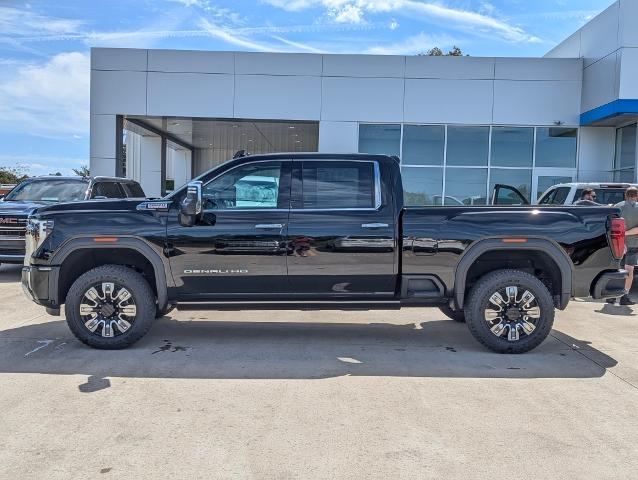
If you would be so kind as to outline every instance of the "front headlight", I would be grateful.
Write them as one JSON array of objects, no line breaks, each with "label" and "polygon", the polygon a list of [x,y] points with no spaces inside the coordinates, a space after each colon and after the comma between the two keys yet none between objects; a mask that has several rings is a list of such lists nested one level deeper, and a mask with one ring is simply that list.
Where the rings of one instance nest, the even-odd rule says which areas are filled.
[{"label": "front headlight", "polygon": [[29,218],[27,222],[25,237],[25,264],[28,264],[32,254],[38,249],[52,232],[54,227],[54,220],[45,220],[34,218]]}]

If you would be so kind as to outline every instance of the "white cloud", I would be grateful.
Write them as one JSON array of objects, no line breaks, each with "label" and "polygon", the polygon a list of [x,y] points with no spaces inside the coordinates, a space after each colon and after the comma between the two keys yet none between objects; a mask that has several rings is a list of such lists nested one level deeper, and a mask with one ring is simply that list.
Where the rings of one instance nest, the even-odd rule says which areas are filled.
[{"label": "white cloud", "polygon": [[40,34],[50,34],[73,33],[78,31],[82,24],[80,20],[61,19],[38,14],[28,9],[19,9],[10,7],[0,6],[0,33],[4,36],[18,36]]},{"label": "white cloud", "polygon": [[229,29],[215,24],[206,19],[202,18],[199,22],[199,26],[211,36],[230,44],[251,50],[262,51],[274,51],[277,49],[270,44],[256,42],[245,37],[234,33]]},{"label": "white cloud", "polygon": [[[264,0],[272,5],[290,11],[297,11],[305,9],[323,7],[326,11],[328,16],[336,21],[344,21],[351,20],[360,24],[364,19],[364,14],[395,13],[409,18],[433,21],[446,22],[446,26],[452,26],[465,32],[469,32],[479,35],[496,35],[509,42],[539,42],[538,38],[526,32],[520,27],[511,24],[490,14],[489,9],[484,7],[490,4],[484,4],[483,13],[449,7],[441,3],[436,2],[412,0],[270,0]],[[345,12],[341,17],[338,12]]]},{"label": "white cloud", "polygon": [[356,5],[351,4],[347,4],[341,8],[329,11],[329,16],[333,17],[336,23],[348,23],[357,24],[363,22],[363,13],[361,8]]},{"label": "white cloud", "polygon": [[370,54],[389,55],[411,55],[424,52],[436,46],[443,48],[453,45],[454,41],[451,37],[443,36],[432,36],[422,32],[416,35],[411,36],[400,42],[369,47],[365,52]]},{"label": "white cloud", "polygon": [[20,172],[23,172],[29,176],[46,175],[53,173],[59,172],[64,175],[74,175],[73,168],[78,168],[89,163],[88,158],[78,158],[59,156],[29,155],[0,155],[0,166],[18,168]]},{"label": "white cloud", "polygon": [[55,138],[68,138],[74,135],[84,135],[88,132],[89,116],[89,96],[90,70],[88,53],[70,52],[56,55],[44,63],[22,63],[9,75],[5,75],[5,79],[0,85],[0,127],[6,131],[13,131]]}]

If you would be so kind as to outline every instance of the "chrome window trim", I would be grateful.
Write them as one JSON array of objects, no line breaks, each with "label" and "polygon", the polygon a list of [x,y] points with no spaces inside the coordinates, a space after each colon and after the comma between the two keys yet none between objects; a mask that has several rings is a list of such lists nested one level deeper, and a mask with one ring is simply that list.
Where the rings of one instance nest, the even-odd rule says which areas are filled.
[{"label": "chrome window trim", "polygon": [[[375,207],[369,207],[331,208],[274,208],[258,208],[244,209],[240,208],[232,209],[204,209],[203,211],[212,213],[219,212],[295,212],[315,212],[348,211],[378,211],[382,205],[381,180],[379,162],[375,160],[344,159],[343,162],[372,163],[375,177],[374,185]],[[217,175],[202,185],[202,189],[211,182],[223,175],[243,166],[250,164],[273,162],[279,162],[283,164],[285,162],[330,162],[335,160],[306,158],[298,159],[272,159],[256,160],[235,166]]]}]

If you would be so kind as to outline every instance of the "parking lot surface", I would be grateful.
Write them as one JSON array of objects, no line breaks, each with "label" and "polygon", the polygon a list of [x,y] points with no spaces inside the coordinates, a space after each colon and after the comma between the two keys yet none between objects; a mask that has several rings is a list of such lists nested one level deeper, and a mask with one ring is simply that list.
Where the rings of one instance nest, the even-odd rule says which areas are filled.
[{"label": "parking lot surface", "polygon": [[68,330],[63,317],[51,317],[24,297],[19,284],[19,267],[1,266],[0,277],[0,479],[137,478],[252,478],[256,479],[361,478],[477,478],[634,478],[638,461],[638,308],[573,301],[565,312],[558,312],[552,335],[537,349],[525,355],[498,355],[485,350],[470,335],[465,325],[444,318],[437,309],[407,309],[400,311],[327,311],[173,312],[159,321],[142,341],[125,351],[95,351],[77,342]]}]

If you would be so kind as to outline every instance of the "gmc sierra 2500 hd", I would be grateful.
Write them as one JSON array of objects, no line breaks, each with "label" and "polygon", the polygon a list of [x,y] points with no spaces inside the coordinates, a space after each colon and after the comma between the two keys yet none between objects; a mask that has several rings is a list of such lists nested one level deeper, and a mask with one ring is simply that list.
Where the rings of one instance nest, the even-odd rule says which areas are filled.
[{"label": "gmc sierra 2500 hd", "polygon": [[247,156],[221,164],[160,201],[121,200],[53,205],[40,208],[28,219],[27,253],[21,279],[27,296],[56,315],[64,303],[68,325],[79,340],[95,348],[120,349],[135,343],[150,329],[154,319],[172,308],[279,308],[395,308],[413,306],[435,306],[457,321],[466,321],[471,333],[485,346],[497,352],[523,353],[537,346],[548,336],[554,320],[554,308],[565,309],[571,297],[609,298],[622,295],[626,273],[618,267],[624,251],[624,221],[615,207],[465,206],[405,207],[399,161],[396,157],[360,154],[341,155],[300,153]]}]

